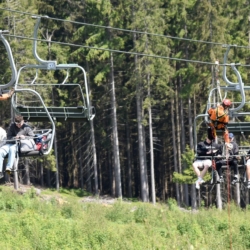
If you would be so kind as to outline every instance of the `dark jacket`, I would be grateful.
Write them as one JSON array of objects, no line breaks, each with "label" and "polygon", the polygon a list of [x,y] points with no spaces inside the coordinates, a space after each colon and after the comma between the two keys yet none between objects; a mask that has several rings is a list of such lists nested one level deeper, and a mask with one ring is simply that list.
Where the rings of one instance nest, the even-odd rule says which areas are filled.
[{"label": "dark jacket", "polygon": [[233,142],[230,142],[233,146],[231,150],[228,150],[230,157],[229,155],[229,160],[236,159],[236,156],[234,156],[239,154],[239,149],[238,145],[235,141],[231,141]]},{"label": "dark jacket", "polygon": [[[9,128],[7,132],[7,140],[10,140],[17,136],[24,135],[26,138],[33,137],[35,136],[31,128],[31,127],[24,123],[19,129],[15,124],[16,123],[12,123]],[[8,141],[9,144],[13,143],[14,145],[15,141],[15,140],[11,141]]]},{"label": "dark jacket", "polygon": [[[196,160],[200,160],[211,159],[211,156],[215,156],[221,154],[222,154],[222,145],[214,142],[213,142],[209,144],[206,140],[202,142],[200,142],[198,143],[196,153],[197,153]],[[207,152],[211,151],[215,151],[213,150],[218,150],[214,153],[207,154]],[[199,157],[202,156],[204,157]]]}]

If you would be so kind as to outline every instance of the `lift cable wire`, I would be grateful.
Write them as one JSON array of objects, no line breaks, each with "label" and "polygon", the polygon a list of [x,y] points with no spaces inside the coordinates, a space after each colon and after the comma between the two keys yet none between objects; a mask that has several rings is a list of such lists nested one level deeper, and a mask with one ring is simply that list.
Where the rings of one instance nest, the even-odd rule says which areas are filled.
[{"label": "lift cable wire", "polygon": [[[44,18],[54,20],[56,21],[67,22],[74,24],[78,24],[88,26],[96,27],[100,28],[109,29],[120,31],[128,32],[132,33],[148,35],[153,36],[168,38],[173,39],[186,41],[193,42],[209,44],[216,45],[225,45],[225,43],[213,42],[201,40],[192,39],[186,38],[178,37],[167,35],[158,34],[154,33],[150,33],[142,31],[125,29],[108,26],[99,25],[82,22],[68,20],[50,17],[48,16],[33,14],[32,13],[15,10],[8,8],[0,8],[0,10],[4,10],[17,13],[22,14]],[[234,45],[235,47],[242,48],[250,49],[250,46],[242,46]]]},{"label": "lift cable wire", "polygon": [[[186,62],[201,64],[211,65],[215,65],[217,63],[205,62],[206,61],[191,60],[180,58],[176,58],[172,57],[162,56],[150,54],[141,53],[137,52],[126,51],[120,50],[109,49],[98,47],[89,46],[85,45],[81,45],[72,43],[67,43],[54,41],[50,41],[50,43],[52,43],[69,46],[81,48],[92,49],[100,50],[104,51],[108,51],[116,53],[128,54],[133,55],[144,56],[154,58],[166,59],[170,60]],[[47,40],[43,39],[33,38],[22,36],[6,34],[4,35],[6,36],[23,39],[28,40],[34,40],[44,42],[48,42]],[[239,66],[246,67],[250,67],[250,65],[245,65],[239,64]],[[231,66],[231,64],[219,64],[222,66]]]}]

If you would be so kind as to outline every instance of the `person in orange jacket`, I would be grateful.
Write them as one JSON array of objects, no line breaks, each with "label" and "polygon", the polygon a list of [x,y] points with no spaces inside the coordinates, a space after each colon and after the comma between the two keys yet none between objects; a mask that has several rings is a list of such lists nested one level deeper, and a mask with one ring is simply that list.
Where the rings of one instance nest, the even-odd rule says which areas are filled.
[{"label": "person in orange jacket", "polygon": [[0,101],[3,101],[8,99],[12,97],[10,96],[12,96],[14,92],[14,88],[13,88],[7,93],[0,93]]},{"label": "person in orange jacket", "polygon": [[208,132],[208,137],[213,140],[217,136],[216,133],[217,130],[222,130],[224,131],[224,135],[223,135],[225,143],[229,144],[230,143],[229,136],[229,132],[227,128],[227,125],[229,121],[229,109],[231,105],[231,101],[228,99],[224,99],[220,105],[217,105],[217,107],[211,107],[208,111],[210,122],[209,120],[208,127],[209,125]]}]

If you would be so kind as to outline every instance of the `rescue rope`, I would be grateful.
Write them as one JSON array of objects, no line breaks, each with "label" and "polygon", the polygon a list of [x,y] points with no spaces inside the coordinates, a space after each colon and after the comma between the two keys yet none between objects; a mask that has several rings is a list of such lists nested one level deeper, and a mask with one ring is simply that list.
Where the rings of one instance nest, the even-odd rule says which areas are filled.
[{"label": "rescue rope", "polygon": [[226,147],[226,157],[227,173],[227,202],[228,218],[229,231],[230,243],[230,249],[232,249],[232,236],[231,219],[230,202],[230,173],[229,162],[228,158],[229,160],[229,152],[227,146]]}]

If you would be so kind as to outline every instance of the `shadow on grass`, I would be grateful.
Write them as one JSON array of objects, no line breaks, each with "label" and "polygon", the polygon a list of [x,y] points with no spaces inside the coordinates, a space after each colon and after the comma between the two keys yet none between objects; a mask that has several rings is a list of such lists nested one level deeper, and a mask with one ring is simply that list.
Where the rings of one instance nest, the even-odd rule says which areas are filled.
[{"label": "shadow on grass", "polygon": [[81,189],[74,189],[60,188],[59,193],[63,194],[74,195],[78,197],[82,197],[91,195],[92,194],[86,191]]}]

